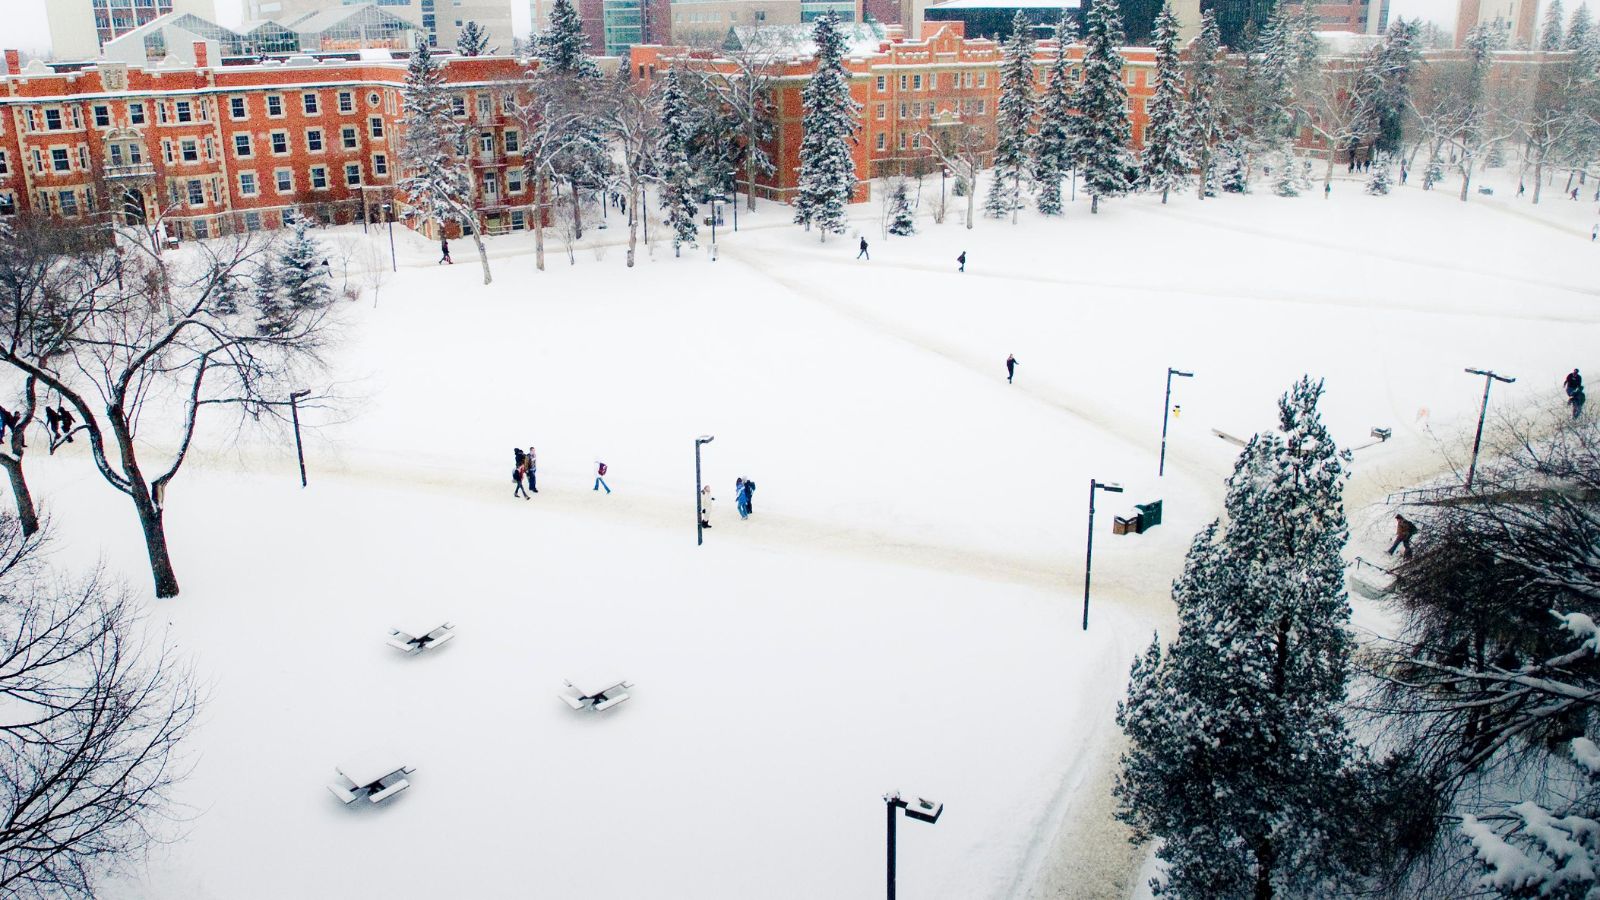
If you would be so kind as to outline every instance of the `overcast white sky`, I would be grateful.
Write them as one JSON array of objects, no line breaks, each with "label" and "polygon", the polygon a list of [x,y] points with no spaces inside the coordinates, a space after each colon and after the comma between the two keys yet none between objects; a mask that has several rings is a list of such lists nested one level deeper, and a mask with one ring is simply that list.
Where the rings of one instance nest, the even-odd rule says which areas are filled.
[{"label": "overcast white sky", "polygon": [[[49,37],[45,12],[45,0],[0,0],[0,47],[22,49],[41,54],[49,49]],[[1420,18],[1429,19],[1447,28],[1453,27],[1458,0],[1391,0],[1391,17]],[[243,0],[215,0],[220,24],[236,24],[242,17]],[[506,0],[511,5],[517,32],[523,32],[527,30],[528,4],[524,2],[512,3]]]}]

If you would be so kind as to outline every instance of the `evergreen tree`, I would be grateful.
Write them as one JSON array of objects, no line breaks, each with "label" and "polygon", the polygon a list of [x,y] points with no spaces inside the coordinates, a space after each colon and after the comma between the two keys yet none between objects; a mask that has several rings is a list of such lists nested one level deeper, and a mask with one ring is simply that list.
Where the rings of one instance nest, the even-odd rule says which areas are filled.
[{"label": "evergreen tree", "polygon": [[1066,63],[1066,49],[1074,37],[1071,22],[1064,13],[1056,26],[1057,41],[1045,94],[1040,102],[1038,128],[1033,145],[1032,176],[1037,186],[1036,204],[1039,212],[1046,215],[1058,215],[1062,213],[1061,181],[1070,169],[1072,141],[1072,85]]},{"label": "evergreen tree", "polygon": [[310,234],[310,222],[302,217],[294,226],[277,256],[276,276],[282,298],[293,309],[303,309],[323,306],[330,300],[332,292],[328,267],[323,264],[326,257],[324,247]]},{"label": "evergreen tree", "polygon": [[802,90],[803,120],[803,139],[799,150],[800,170],[795,203],[795,222],[809,227],[816,225],[824,242],[828,233],[843,233],[846,227],[845,210],[855,189],[857,177],[851,145],[856,127],[857,104],[850,96],[848,79],[843,63],[845,44],[837,16],[830,11],[817,19],[813,31],[817,62],[815,71]]},{"label": "evergreen tree", "polygon": [[1370,107],[1373,118],[1372,130],[1376,132],[1375,148],[1392,154],[1400,151],[1403,138],[1403,125],[1410,99],[1412,77],[1421,61],[1417,24],[1397,19],[1389,28],[1382,43],[1373,58],[1373,63],[1364,75],[1366,82],[1365,89],[1373,93]]},{"label": "evergreen tree", "polygon": [[1593,20],[1585,1],[1573,11],[1565,37],[1564,49],[1574,53],[1573,72],[1578,79],[1588,79],[1600,74],[1600,34],[1596,33]]},{"label": "evergreen tree", "polygon": [[1304,167],[1294,154],[1292,146],[1285,142],[1279,146],[1273,157],[1273,179],[1274,193],[1282,197],[1298,197],[1309,187],[1309,181]]},{"label": "evergreen tree", "polygon": [[1218,180],[1224,192],[1244,194],[1250,192],[1249,177],[1248,150],[1241,138],[1231,138],[1218,145]]},{"label": "evergreen tree", "polygon": [[[213,269],[217,287],[213,296],[212,311],[218,315],[229,316],[239,312],[244,291],[234,271],[219,265]],[[0,238],[3,238],[4,232],[0,230]]]},{"label": "evergreen tree", "polygon": [[1214,196],[1214,149],[1221,136],[1222,127],[1219,91],[1221,86],[1219,69],[1220,35],[1214,14],[1208,9],[1202,15],[1201,31],[1194,43],[1190,71],[1188,105],[1188,142],[1199,176],[1199,197]]},{"label": "evergreen tree", "polygon": [[282,301],[279,281],[277,275],[277,261],[270,257],[262,260],[253,271],[253,300],[257,315],[256,329],[263,334],[276,333],[289,323],[289,309]]},{"label": "evergreen tree", "polygon": [[1392,179],[1390,171],[1391,160],[1387,152],[1379,150],[1375,152],[1371,165],[1371,170],[1365,188],[1367,194],[1377,196],[1386,195],[1391,191]]},{"label": "evergreen tree", "polygon": [[1131,125],[1129,120],[1127,91],[1123,79],[1124,62],[1118,48],[1124,39],[1116,0],[1098,0],[1090,9],[1085,37],[1083,79],[1077,93],[1078,107],[1080,114],[1074,150],[1083,167],[1085,186],[1091,196],[1091,212],[1097,214],[1099,199],[1120,196],[1128,192],[1136,170],[1131,151]]},{"label": "evergreen tree", "polygon": [[489,37],[487,31],[480,26],[474,21],[468,21],[462,29],[458,38],[456,49],[458,54],[464,57],[476,57],[491,52],[488,47]]},{"label": "evergreen tree", "polygon": [[1341,551],[1348,535],[1341,499],[1350,455],[1337,450],[1317,411],[1322,385],[1303,378],[1279,401],[1279,430],[1255,436],[1244,449],[1226,486],[1226,526],[1214,521],[1195,538],[1174,590],[1179,632],[1164,655],[1157,641],[1132,666],[1129,692],[1116,717],[1130,740],[1117,781],[1118,816],[1133,828],[1135,840],[1162,839],[1157,855],[1168,864],[1162,896],[1193,898],[1339,895],[1339,886],[1362,862],[1361,824],[1370,790],[1366,767],[1341,718],[1352,648]]},{"label": "evergreen tree", "polygon": [[555,0],[551,7],[549,27],[537,37],[537,54],[544,70],[552,74],[581,76],[598,78],[601,74],[596,63],[586,55],[587,42],[582,30],[581,20],[571,0]]},{"label": "evergreen tree", "polygon": [[903,178],[897,181],[891,196],[890,223],[887,231],[892,235],[907,236],[915,233],[915,219],[906,182]]},{"label": "evergreen tree", "polygon": [[1561,0],[1549,0],[1539,39],[1538,49],[1546,52],[1562,50],[1563,45],[1563,8]]},{"label": "evergreen tree", "polygon": [[697,246],[698,229],[695,219],[698,208],[695,198],[695,173],[689,159],[690,147],[696,128],[693,114],[683,87],[679,69],[675,67],[668,70],[658,103],[658,116],[661,123],[657,147],[657,162],[661,187],[661,204],[666,213],[667,224],[672,230],[675,256],[679,255],[681,245]]},{"label": "evergreen tree", "polygon": [[[445,88],[442,72],[426,44],[419,46],[411,57],[402,94],[404,111],[400,158],[403,176],[397,186],[406,197],[405,218],[435,223],[443,235],[454,222],[466,227],[476,222],[470,170],[461,153],[465,138],[461,126],[453,120],[450,96]],[[478,248],[486,285],[492,281],[486,253],[474,227],[473,237]]]},{"label": "evergreen tree", "polygon": [[1182,77],[1177,45],[1178,23],[1169,3],[1164,3],[1154,25],[1155,73],[1155,88],[1148,106],[1148,120],[1145,131],[1145,145],[1141,165],[1141,181],[1147,190],[1160,190],[1163,204],[1167,202],[1169,191],[1186,186],[1193,163],[1189,151],[1186,123],[1193,124],[1185,108]]},{"label": "evergreen tree", "polygon": [[1014,14],[1011,34],[1004,43],[1000,75],[1000,92],[996,114],[996,146],[994,156],[994,177],[985,207],[987,215],[999,219],[1010,213],[1015,223],[1016,213],[1022,206],[1022,178],[1032,155],[1034,107],[1034,42],[1031,25],[1021,10]]}]

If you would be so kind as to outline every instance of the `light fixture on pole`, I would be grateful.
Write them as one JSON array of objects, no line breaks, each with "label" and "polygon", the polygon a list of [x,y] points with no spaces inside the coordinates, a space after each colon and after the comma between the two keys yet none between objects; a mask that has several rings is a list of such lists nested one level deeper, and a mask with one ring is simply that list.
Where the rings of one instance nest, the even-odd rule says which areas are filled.
[{"label": "light fixture on pole", "polygon": [[701,446],[715,440],[713,435],[702,435],[695,440],[695,491],[697,546],[703,545],[703,535],[704,513],[702,500],[701,451]]},{"label": "light fixture on pole", "polygon": [[1490,389],[1494,381],[1500,381],[1506,383],[1512,383],[1517,379],[1503,376],[1488,370],[1468,368],[1464,371],[1469,374],[1485,376],[1485,387],[1474,442],[1471,461],[1465,487],[1470,491],[1473,484],[1485,420]]},{"label": "light fixture on pole", "polygon": [[1158,466],[1158,477],[1164,476],[1164,462],[1167,439],[1168,421],[1171,409],[1171,384],[1173,376],[1192,378],[1194,373],[1183,371],[1168,367],[1166,382],[1166,392],[1163,407],[1163,423],[1160,454]]},{"label": "light fixture on pole", "polygon": [[299,399],[308,396],[311,392],[307,389],[291,392],[290,397],[292,417],[301,480],[303,488],[307,486],[307,479],[299,424],[297,403]]},{"label": "light fixture on pole", "polygon": [[887,818],[887,900],[894,900],[896,893],[896,809],[903,809],[908,817],[932,824],[937,822],[943,810],[943,804],[919,797],[909,801],[902,798],[898,791],[885,795]]},{"label": "light fixture on pole", "polygon": [[395,250],[394,233],[393,229],[394,215],[392,203],[387,202],[381,205],[388,223],[389,240],[391,247],[391,251],[392,271],[397,272],[397,258]]},{"label": "light fixture on pole", "polygon": [[1115,483],[1102,483],[1092,478],[1089,493],[1088,530],[1086,549],[1086,561],[1082,629],[1087,630],[1088,624],[1092,562],[1092,550],[1093,528],[1095,509],[1095,490],[1102,490],[1115,493],[1123,492],[1122,485]]}]

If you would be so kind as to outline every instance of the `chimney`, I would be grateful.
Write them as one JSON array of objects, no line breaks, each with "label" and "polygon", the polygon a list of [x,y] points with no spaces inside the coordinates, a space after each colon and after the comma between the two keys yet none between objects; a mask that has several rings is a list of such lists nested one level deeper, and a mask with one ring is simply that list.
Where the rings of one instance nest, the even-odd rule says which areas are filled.
[{"label": "chimney", "polygon": [[20,59],[20,51],[15,49],[8,49],[4,51],[5,69],[6,73],[14,75],[19,73],[21,68]]},{"label": "chimney", "polygon": [[194,56],[196,68],[207,68],[209,64],[208,57],[207,45],[205,41],[193,41]]}]

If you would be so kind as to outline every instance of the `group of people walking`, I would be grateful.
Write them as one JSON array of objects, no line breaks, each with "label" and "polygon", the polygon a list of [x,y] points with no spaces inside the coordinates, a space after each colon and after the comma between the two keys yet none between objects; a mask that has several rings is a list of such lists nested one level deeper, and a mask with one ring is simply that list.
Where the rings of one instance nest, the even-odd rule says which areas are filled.
[{"label": "group of people walking", "polygon": [[[735,479],[735,503],[741,519],[747,519],[753,512],[752,498],[756,487],[754,481],[741,476]],[[714,499],[711,484],[701,486],[699,517],[699,523],[701,528],[712,528],[709,518]]]},{"label": "group of people walking", "polygon": [[526,451],[519,448],[514,448],[515,467],[513,472],[514,490],[513,497],[520,496],[526,499],[531,499],[530,491],[534,493],[538,492],[536,484],[536,465],[537,461],[536,452],[534,446],[529,446]]},{"label": "group of people walking", "polygon": [[[537,458],[535,446],[530,446],[525,450],[519,447],[514,447],[513,496],[531,500],[531,493],[538,493],[537,482]],[[735,483],[735,497],[736,507],[742,519],[749,517],[753,511],[752,500],[756,485],[754,481],[740,476]],[[701,488],[701,526],[711,528],[708,518],[714,498],[710,484]],[[610,495],[611,490],[605,479],[609,466],[602,460],[596,458],[593,491],[603,490]]]},{"label": "group of people walking", "polygon": [[[59,408],[46,405],[46,424],[49,431],[52,448],[59,442],[69,442],[73,440],[71,434],[77,420],[63,403]],[[0,405],[0,440],[4,440],[8,430],[14,433],[21,429],[22,423],[21,412],[13,412]]]}]

